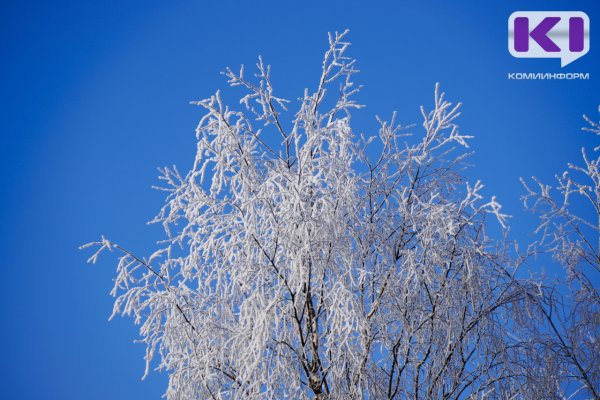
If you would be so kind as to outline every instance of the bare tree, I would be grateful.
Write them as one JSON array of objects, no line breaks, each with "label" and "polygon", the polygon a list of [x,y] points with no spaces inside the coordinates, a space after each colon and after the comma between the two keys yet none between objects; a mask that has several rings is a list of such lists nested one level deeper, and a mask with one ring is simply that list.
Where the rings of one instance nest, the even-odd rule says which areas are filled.
[{"label": "bare tree", "polygon": [[159,250],[147,258],[138,257],[107,239],[87,245],[100,247],[90,259],[93,263],[104,249],[121,252],[113,294],[116,298],[113,314],[132,315],[147,346],[146,373],[156,357],[158,369],[167,371],[170,379],[166,395],[168,399],[223,398],[359,399],[508,398],[522,391],[523,371],[514,369],[516,341],[507,331],[513,327],[510,305],[526,300],[528,289],[513,277],[519,264],[503,237],[493,240],[485,233],[489,214],[506,230],[506,218],[496,200],[483,201],[481,182],[467,183],[462,174],[469,138],[456,125],[460,104],[452,105],[436,87],[432,111],[422,108],[423,134],[412,135],[392,119],[380,122],[376,136],[356,135],[351,126],[351,113],[362,106],[354,100],[359,89],[353,82],[356,62],[347,56],[346,32],[330,36],[316,90],[306,90],[293,117],[286,117],[289,101],[276,96],[270,78],[270,68],[259,59],[256,77],[248,79],[242,70],[224,72],[231,86],[244,88],[240,112],[224,105],[220,93],[196,103],[206,111],[197,128],[197,151],[193,168],[182,176],[175,167],[161,170],[168,201],[153,222],[163,224],[167,235]]},{"label": "bare tree", "polygon": [[[583,166],[569,164],[569,169],[556,178],[557,197],[551,193],[552,186],[544,184],[534,177],[535,187],[522,181],[528,193],[523,197],[526,207],[540,216],[540,223],[535,232],[540,237],[534,244],[535,253],[547,252],[564,267],[565,279],[554,277],[547,282],[540,282],[528,297],[529,306],[521,324],[529,338],[522,347],[527,350],[526,360],[529,365],[526,385],[532,397],[535,393],[558,399],[580,397],[600,399],[600,292],[598,286],[600,279],[600,170],[600,157],[590,158],[583,147],[582,152]],[[584,130],[600,135],[600,125],[584,115],[589,125]]]}]

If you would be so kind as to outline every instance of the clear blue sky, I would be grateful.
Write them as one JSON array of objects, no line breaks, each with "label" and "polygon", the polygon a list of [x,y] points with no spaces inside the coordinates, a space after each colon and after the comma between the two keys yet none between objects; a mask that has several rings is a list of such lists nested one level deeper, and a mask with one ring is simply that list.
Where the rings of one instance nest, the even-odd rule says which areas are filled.
[{"label": "clear blue sky", "polygon": [[[153,374],[142,383],[144,346],[132,343],[138,332],[131,320],[119,318],[108,324],[113,299],[109,297],[115,261],[109,257],[93,267],[85,264],[86,255],[76,247],[103,234],[144,255],[160,235],[159,228],[144,225],[162,205],[162,195],[149,187],[157,182],[156,167],[176,163],[183,171],[191,165],[195,149],[193,133],[201,111],[187,102],[208,96],[225,84],[219,73],[227,66],[253,65],[259,53],[273,66],[273,80],[281,95],[295,100],[306,86],[315,87],[328,31],[351,29],[351,55],[357,58],[363,91],[359,98],[367,107],[355,115],[358,129],[370,134],[376,127],[374,116],[388,117],[394,109],[404,124],[419,122],[418,105],[430,105],[435,81],[439,81],[450,98],[463,101],[462,131],[475,135],[472,175],[486,182],[486,195],[496,194],[508,213],[513,214],[514,236],[526,239],[531,220],[522,214],[518,177],[536,175],[548,181],[570,161],[578,161],[581,145],[596,146],[599,140],[579,132],[584,112],[596,119],[600,93],[600,5],[595,1],[424,1],[334,2],[293,2],[271,1],[230,3],[193,1],[102,1],[4,1],[0,5],[0,127],[0,263],[1,349],[0,397],[8,399],[159,399],[165,387],[166,377]],[[591,50],[587,55],[564,68],[562,72],[590,72],[590,81],[508,81],[508,71],[561,72],[558,60],[513,59],[507,51],[507,20],[512,11],[525,10],[584,10],[591,18]]]}]

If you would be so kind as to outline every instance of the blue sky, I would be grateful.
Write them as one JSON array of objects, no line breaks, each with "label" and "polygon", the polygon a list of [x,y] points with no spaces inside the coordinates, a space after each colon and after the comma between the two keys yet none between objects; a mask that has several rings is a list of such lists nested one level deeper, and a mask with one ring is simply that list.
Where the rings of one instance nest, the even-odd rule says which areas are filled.
[{"label": "blue sky", "polygon": [[[521,211],[519,176],[536,175],[547,181],[570,161],[579,161],[581,146],[596,147],[598,139],[580,132],[584,112],[598,120],[600,97],[600,36],[594,27],[600,19],[600,5],[590,1],[435,1],[339,2],[290,2],[274,1],[227,3],[193,1],[57,2],[3,1],[0,5],[1,78],[0,211],[0,305],[3,311],[0,341],[4,346],[0,366],[0,397],[14,399],[116,399],[159,398],[165,388],[166,377],[153,374],[142,383],[144,346],[132,343],[138,332],[131,320],[118,318],[108,324],[113,299],[108,296],[114,273],[114,259],[105,258],[96,266],[88,266],[78,246],[103,234],[139,253],[147,253],[161,236],[159,227],[144,225],[162,205],[162,195],[149,188],[157,182],[157,166],[176,164],[184,170],[191,165],[195,149],[193,132],[202,111],[188,102],[204,98],[226,84],[219,74],[226,66],[253,65],[260,53],[273,67],[273,81],[281,96],[295,100],[306,86],[315,88],[327,32],[350,28],[351,51],[361,71],[356,80],[365,86],[359,98],[367,107],[355,115],[356,128],[368,134],[376,130],[375,116],[388,117],[396,109],[403,124],[419,123],[418,105],[431,105],[434,85],[438,80],[449,98],[465,102],[460,122],[463,132],[475,135],[469,175],[484,180],[487,195],[495,194],[512,216],[513,236],[527,240],[533,221]],[[507,51],[507,19],[516,10],[582,10],[591,18],[591,50],[587,55],[561,70],[559,60],[514,59]],[[508,81],[508,72],[589,72],[589,81]]]}]

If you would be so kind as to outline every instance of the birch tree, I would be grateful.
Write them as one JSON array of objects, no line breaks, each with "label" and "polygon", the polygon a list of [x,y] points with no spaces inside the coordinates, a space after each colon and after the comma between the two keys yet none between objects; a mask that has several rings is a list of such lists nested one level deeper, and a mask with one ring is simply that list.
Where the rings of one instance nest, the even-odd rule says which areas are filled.
[{"label": "birch tree", "polygon": [[[530,398],[545,396],[558,399],[577,398],[600,399],[600,289],[598,285],[600,279],[600,156],[592,157],[583,147],[582,152],[582,165],[569,164],[566,172],[556,176],[556,185],[548,185],[533,177],[533,183],[522,182],[527,192],[523,198],[526,207],[540,217],[540,223],[535,232],[539,238],[533,245],[536,253],[549,253],[557,263],[564,268],[564,272],[546,282],[542,281],[528,294],[528,307],[524,307],[521,324],[529,340],[523,343],[527,368],[527,388]],[[582,129],[596,135],[600,135],[600,124],[585,116],[588,126]],[[600,150],[600,146],[593,149],[594,153]]]},{"label": "birch tree", "polygon": [[220,92],[195,103],[205,112],[196,129],[197,149],[193,167],[183,175],[174,167],[160,170],[167,202],[152,222],[162,224],[167,234],[156,252],[144,258],[105,238],[83,247],[96,247],[91,263],[105,250],[120,254],[112,296],[116,297],[113,314],[133,317],[146,348],[146,374],[152,367],[168,373],[167,399],[422,399],[507,398],[518,393],[522,380],[512,368],[514,341],[509,337],[510,305],[527,298],[525,289],[514,277],[518,265],[503,235],[494,240],[487,233],[490,222],[505,233],[508,221],[495,197],[484,199],[482,182],[467,182],[463,172],[470,136],[463,134],[457,124],[461,105],[451,103],[436,85],[432,108],[421,108],[422,126],[405,128],[397,123],[395,114],[388,120],[378,119],[372,136],[353,130],[351,115],[363,106],[356,100],[360,87],[355,84],[356,62],[349,55],[345,32],[331,35],[314,90],[306,89],[296,103],[279,97],[271,82],[270,67],[259,58],[256,74],[247,78],[244,68],[223,72],[230,86],[245,91],[236,109],[225,104]]}]

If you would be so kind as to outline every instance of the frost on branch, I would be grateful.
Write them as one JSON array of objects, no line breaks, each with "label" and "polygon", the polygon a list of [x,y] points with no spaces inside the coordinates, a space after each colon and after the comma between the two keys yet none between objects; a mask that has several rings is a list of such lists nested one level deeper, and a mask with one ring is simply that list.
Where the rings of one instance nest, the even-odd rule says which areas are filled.
[{"label": "frost on branch", "polygon": [[95,246],[121,253],[113,294],[116,298],[114,314],[131,315],[141,326],[141,336],[147,347],[147,364],[169,373],[168,399],[266,399],[453,398],[506,397],[518,392],[517,380],[510,366],[512,343],[506,332],[507,306],[523,296],[521,287],[515,284],[514,268],[504,244],[487,238],[485,218],[491,214],[504,226],[507,220],[495,199],[483,200],[481,182],[469,185],[461,174],[470,136],[462,134],[456,124],[460,105],[450,103],[436,85],[432,110],[422,108],[423,132],[412,136],[393,119],[379,122],[378,133],[367,138],[355,134],[351,122],[352,111],[363,107],[354,99],[360,88],[352,81],[357,70],[344,32],[331,35],[315,90],[306,89],[291,115],[294,103],[279,97],[271,84],[270,67],[259,58],[257,75],[248,78],[242,66],[240,72],[224,71],[230,85],[245,90],[238,109],[225,105],[220,92],[195,103],[205,112],[196,129],[197,151],[192,169],[183,176],[174,168],[162,169],[162,189],[167,193],[166,203],[153,222],[163,224],[167,235],[160,250],[145,260],[104,239]]},{"label": "frost on branch", "polygon": [[[557,398],[600,398],[600,291],[598,284],[600,277],[600,156],[592,159],[583,147],[582,152],[583,165],[568,164],[568,171],[556,176],[555,186],[545,184],[533,177],[533,185],[521,179],[527,193],[523,196],[524,206],[540,217],[540,222],[535,232],[538,238],[531,246],[537,253],[549,253],[564,269],[564,274],[540,285],[538,292],[529,296],[527,313],[524,317],[523,328],[530,340],[522,346],[526,350],[528,389],[528,395],[532,397],[551,394]],[[584,115],[588,126],[582,129],[600,136],[600,125]]]}]

